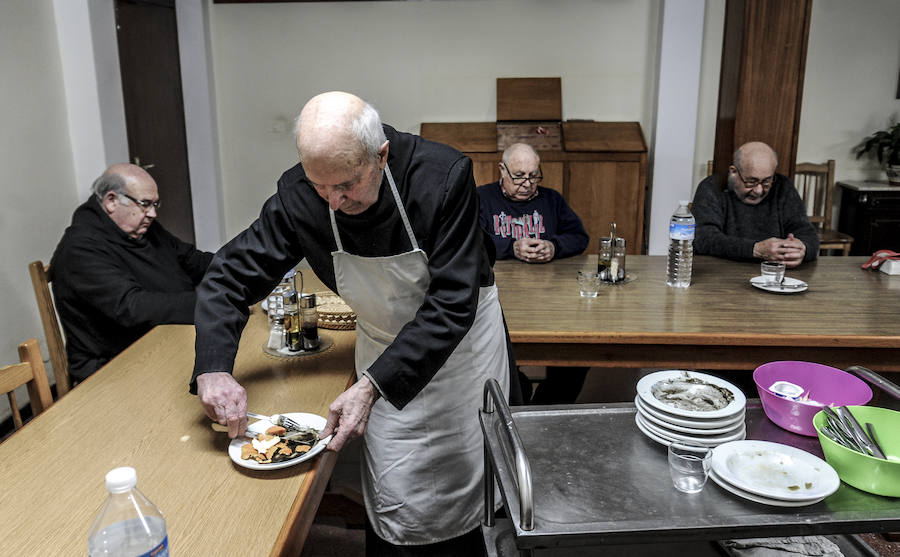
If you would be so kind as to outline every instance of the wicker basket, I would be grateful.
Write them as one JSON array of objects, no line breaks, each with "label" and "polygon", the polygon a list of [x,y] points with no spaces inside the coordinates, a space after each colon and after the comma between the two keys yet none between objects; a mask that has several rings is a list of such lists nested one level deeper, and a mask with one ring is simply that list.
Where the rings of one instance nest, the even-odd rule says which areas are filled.
[{"label": "wicker basket", "polygon": [[356,315],[348,305],[338,296],[330,291],[321,291],[315,293],[316,297],[316,307],[318,314],[318,327],[325,329],[338,330],[350,330],[355,329],[356,323]]}]

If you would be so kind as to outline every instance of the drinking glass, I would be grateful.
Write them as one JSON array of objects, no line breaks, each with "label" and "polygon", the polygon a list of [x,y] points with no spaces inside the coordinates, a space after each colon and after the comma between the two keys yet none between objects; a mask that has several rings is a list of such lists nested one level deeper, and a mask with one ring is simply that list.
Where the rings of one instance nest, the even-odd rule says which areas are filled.
[{"label": "drinking glass", "polygon": [[781,262],[770,261],[766,261],[761,263],[760,271],[766,285],[776,285],[781,283],[784,277],[785,271],[785,264]]},{"label": "drinking glass", "polygon": [[701,491],[707,482],[712,454],[712,448],[671,443],[668,447],[668,460],[670,474],[675,488],[684,493],[696,493]]},{"label": "drinking glass", "polygon": [[591,298],[597,297],[600,284],[600,274],[596,272],[588,270],[578,270],[578,283],[580,294],[581,296]]}]

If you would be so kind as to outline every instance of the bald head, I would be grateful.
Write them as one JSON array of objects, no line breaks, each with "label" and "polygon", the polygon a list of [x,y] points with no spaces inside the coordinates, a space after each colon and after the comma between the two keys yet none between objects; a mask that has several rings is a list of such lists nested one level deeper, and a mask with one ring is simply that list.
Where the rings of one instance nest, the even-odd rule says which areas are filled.
[{"label": "bald head", "polygon": [[527,201],[537,196],[537,187],[541,181],[540,158],[536,151],[529,145],[521,143],[517,143],[510,146],[504,151],[500,165],[500,185],[507,198],[517,201]]},{"label": "bald head", "polygon": [[152,176],[141,167],[126,163],[119,163],[109,167],[92,185],[93,192],[106,213],[117,226],[132,238],[140,238],[145,234],[156,217],[159,198],[157,185]]},{"label": "bald head", "polygon": [[320,94],[309,100],[303,108],[296,122],[295,131],[299,156],[304,166],[310,161],[338,168],[352,168],[377,157],[379,150],[386,140],[379,116],[373,107],[353,94],[337,91]]},{"label": "bald head", "polygon": [[155,182],[151,175],[139,166],[127,163],[118,163],[110,166],[96,179],[92,185],[92,191],[98,199],[103,199],[105,195],[109,192],[120,194],[128,193],[128,187],[129,183],[133,184],[142,183],[151,183],[155,186]]},{"label": "bald head", "polygon": [[734,161],[730,169],[728,180],[729,185],[737,197],[745,204],[756,205],[766,197],[773,182],[776,168],[778,163],[777,156],[774,150],[766,144],[761,142],[749,142],[738,148],[734,155]]},{"label": "bald head", "polygon": [[536,161],[535,165],[540,164],[540,158],[535,149],[530,145],[522,143],[516,143],[507,147],[502,156],[502,160],[505,164],[509,165],[511,161],[521,159],[531,161]]},{"label": "bald head", "polygon": [[767,168],[771,167],[771,171],[768,175],[773,174],[778,162],[776,153],[771,147],[762,142],[748,142],[739,147],[734,155],[734,166],[738,168],[743,174],[751,166],[763,166]]}]

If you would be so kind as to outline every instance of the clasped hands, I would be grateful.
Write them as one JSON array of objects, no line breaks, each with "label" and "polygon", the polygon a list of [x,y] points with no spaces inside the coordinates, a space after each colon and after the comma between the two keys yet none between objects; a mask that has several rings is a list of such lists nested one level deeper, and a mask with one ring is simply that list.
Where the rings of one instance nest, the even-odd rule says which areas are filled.
[{"label": "clasped hands", "polygon": [[514,242],[513,247],[513,252],[515,257],[520,260],[529,263],[544,263],[552,260],[555,253],[555,247],[553,243],[549,241],[527,237],[524,237]]},{"label": "clasped hands", "polygon": [[787,238],[783,239],[772,237],[754,244],[753,251],[753,256],[766,261],[776,261],[783,262],[786,268],[792,268],[797,266],[802,262],[806,252],[806,246],[802,241],[789,234]]},{"label": "clasped hands", "polygon": [[[362,436],[365,432],[371,409],[377,399],[377,391],[369,378],[364,376],[340,395],[330,406],[326,425],[319,434],[320,439],[333,434],[333,438],[328,443],[327,450],[338,451],[351,439]],[[212,372],[197,376],[198,395],[208,417],[219,424],[227,426],[230,439],[243,435],[247,427],[247,407],[246,390],[227,372]]]}]

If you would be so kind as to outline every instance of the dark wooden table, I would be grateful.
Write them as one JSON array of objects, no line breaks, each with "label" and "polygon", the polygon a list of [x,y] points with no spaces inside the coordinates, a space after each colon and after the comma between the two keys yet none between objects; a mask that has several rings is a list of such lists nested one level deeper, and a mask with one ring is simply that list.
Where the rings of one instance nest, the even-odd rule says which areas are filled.
[{"label": "dark wooden table", "polygon": [[787,271],[787,275],[809,283],[807,292],[776,295],[750,286],[749,278],[759,275],[759,265],[701,256],[694,259],[693,282],[686,290],[665,285],[666,256],[627,256],[627,272],[635,278],[628,284],[602,286],[597,299],[580,297],[575,276],[580,268],[596,268],[596,255],[587,255],[532,266],[515,260],[498,261],[494,266],[501,301],[519,365],[546,365],[616,367],[658,367],[751,370],[765,362],[777,360],[808,360],[843,368],[857,363],[878,371],[900,372],[900,277],[860,269],[864,257],[826,257]]}]

